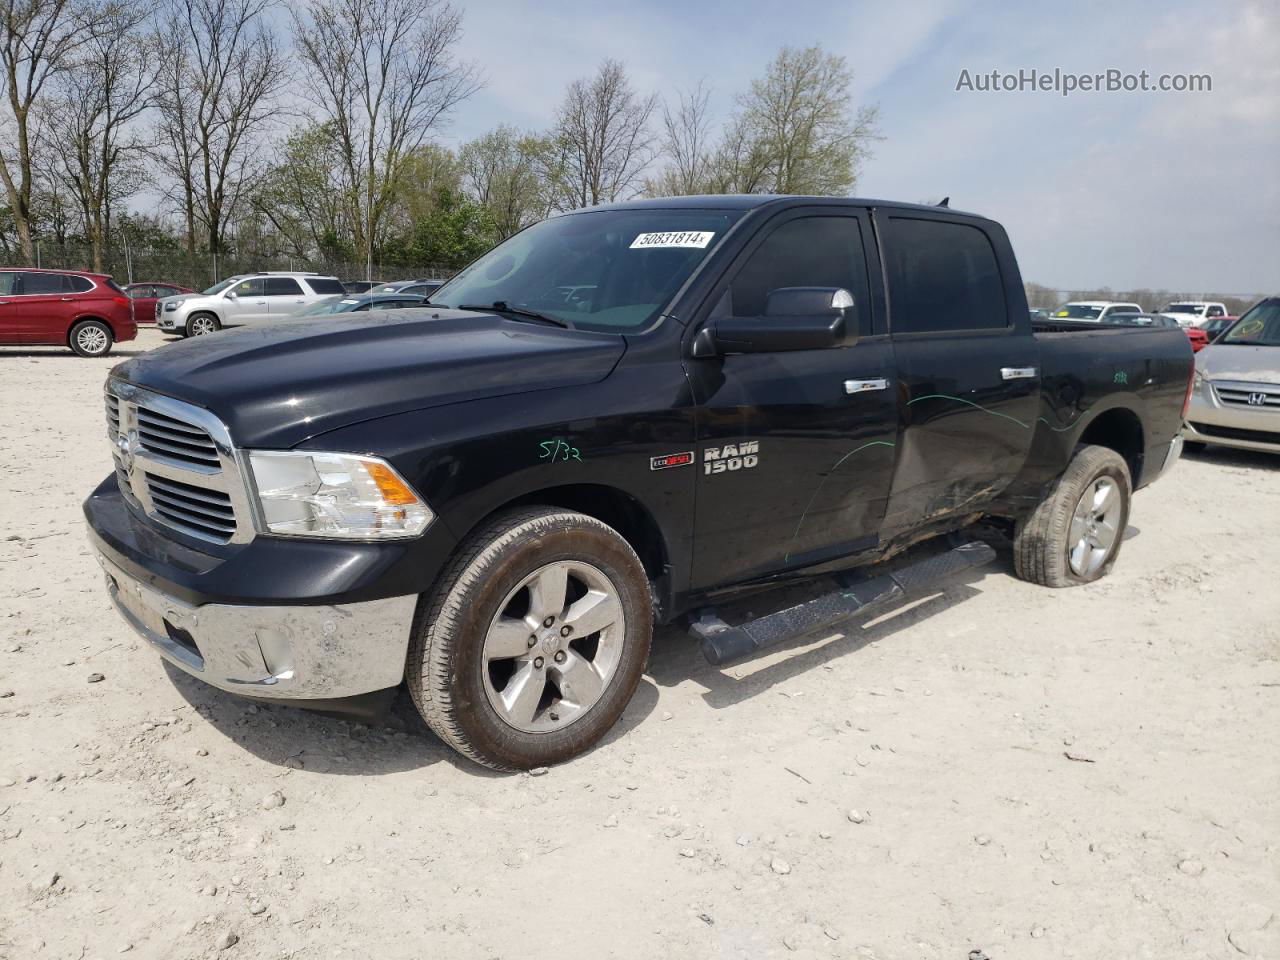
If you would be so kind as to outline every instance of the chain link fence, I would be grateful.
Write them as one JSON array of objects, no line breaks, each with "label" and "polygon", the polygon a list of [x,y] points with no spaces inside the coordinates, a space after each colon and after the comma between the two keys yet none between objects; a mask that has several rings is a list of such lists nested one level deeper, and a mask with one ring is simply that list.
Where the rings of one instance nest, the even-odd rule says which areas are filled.
[{"label": "chain link fence", "polygon": [[[372,278],[367,278],[365,263],[340,260],[295,258],[284,256],[214,255],[206,253],[191,255],[180,249],[136,247],[116,245],[104,251],[102,272],[109,274],[120,284],[143,282],[170,283],[201,291],[230,276],[265,271],[288,271],[311,272],[334,276],[344,281],[370,279],[381,281],[408,279],[446,279],[456,272],[455,268],[438,264],[404,265],[387,265],[375,258]],[[87,245],[60,245],[41,242],[37,247],[37,266],[47,269],[60,269],[94,272],[92,250]]]}]

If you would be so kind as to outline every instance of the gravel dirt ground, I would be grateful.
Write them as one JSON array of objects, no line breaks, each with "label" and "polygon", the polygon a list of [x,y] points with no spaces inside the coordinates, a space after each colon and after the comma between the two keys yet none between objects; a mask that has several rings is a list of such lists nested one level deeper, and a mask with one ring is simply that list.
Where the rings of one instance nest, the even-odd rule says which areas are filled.
[{"label": "gravel dirt ground", "polygon": [[112,611],[85,538],[80,501],[110,469],[100,388],[112,363],[164,340],[151,329],[106,360],[88,361],[51,347],[0,353],[0,958],[385,958],[873,957],[878,958],[1280,958],[1280,458],[1210,449],[1137,496],[1127,543],[1113,576],[1092,587],[1054,592],[1014,580],[1008,555],[961,583],[830,636],[805,638],[742,666],[713,670],[678,629],[660,630],[648,675],[619,727],[598,750],[543,775],[494,775],[456,758],[421,726],[403,697],[387,724],[368,726],[232,698],[166,668]]}]

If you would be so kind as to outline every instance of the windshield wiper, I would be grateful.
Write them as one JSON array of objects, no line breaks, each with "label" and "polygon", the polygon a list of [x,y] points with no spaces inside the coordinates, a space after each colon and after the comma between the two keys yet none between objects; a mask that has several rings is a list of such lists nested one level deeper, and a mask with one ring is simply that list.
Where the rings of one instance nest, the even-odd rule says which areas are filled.
[{"label": "windshield wiper", "polygon": [[522,318],[541,322],[567,329],[571,329],[571,325],[567,322],[556,317],[517,307],[512,307],[505,301],[496,301],[488,305],[468,304],[459,305],[456,309],[475,311],[493,312],[510,315],[515,318]]}]

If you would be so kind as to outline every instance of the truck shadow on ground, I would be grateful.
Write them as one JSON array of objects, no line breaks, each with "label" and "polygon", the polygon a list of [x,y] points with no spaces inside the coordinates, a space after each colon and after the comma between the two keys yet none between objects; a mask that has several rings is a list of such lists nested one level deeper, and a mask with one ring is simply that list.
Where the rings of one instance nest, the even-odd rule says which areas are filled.
[{"label": "truck shadow on ground", "polygon": [[[1012,558],[1007,552],[999,552],[994,563],[951,577],[934,590],[878,608],[824,630],[796,637],[760,651],[754,656],[720,667],[709,664],[702,655],[699,643],[677,626],[665,627],[656,634],[649,674],[660,687],[673,686],[688,678],[704,687],[703,699],[713,710],[731,707],[878,642],[888,640],[901,631],[916,626],[981,594],[975,585],[988,576],[1012,575]],[[720,611],[728,623],[737,623],[806,599],[787,589],[739,602]]]},{"label": "truck shadow on ground", "polygon": [[[425,769],[443,761],[468,774],[484,777],[511,776],[482,767],[458,754],[436,737],[417,713],[406,688],[400,688],[387,716],[371,722],[343,718],[285,705],[260,703],[212,688],[162,660],[163,668],[177,691],[206,723],[240,748],[270,764],[337,776],[375,776]],[[622,717],[601,743],[606,744],[624,736],[647,719],[658,703],[658,690],[650,680],[642,681]]]}]

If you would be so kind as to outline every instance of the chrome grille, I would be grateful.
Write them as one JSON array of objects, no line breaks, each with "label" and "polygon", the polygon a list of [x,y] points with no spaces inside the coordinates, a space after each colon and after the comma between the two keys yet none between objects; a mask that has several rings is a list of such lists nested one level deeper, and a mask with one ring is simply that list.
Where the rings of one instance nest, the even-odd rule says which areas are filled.
[{"label": "chrome grille", "polygon": [[1280,385],[1272,384],[1259,384],[1240,382],[1215,381],[1213,385],[1218,397],[1223,403],[1251,407],[1258,409],[1280,409]]},{"label": "chrome grille", "polygon": [[233,449],[225,425],[206,410],[113,379],[108,381],[106,393],[107,432],[111,444],[117,484],[130,505],[156,522],[196,538],[222,544],[247,542],[254,534],[250,506],[242,478],[238,453]]},{"label": "chrome grille", "polygon": [[153,505],[156,513],[172,524],[224,541],[229,541],[236,531],[235,513],[229,496],[223,493],[147,473],[145,478]]},{"label": "chrome grille", "polygon": [[137,410],[139,444],[144,448],[180,461],[215,470],[220,469],[220,462],[216,446],[207,432],[201,428],[192,426],[175,417],[165,415],[140,405]]}]

